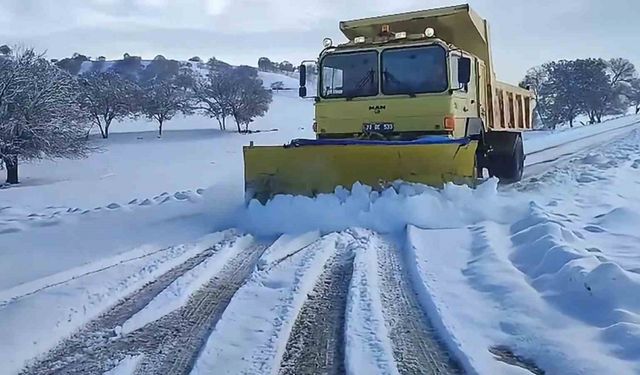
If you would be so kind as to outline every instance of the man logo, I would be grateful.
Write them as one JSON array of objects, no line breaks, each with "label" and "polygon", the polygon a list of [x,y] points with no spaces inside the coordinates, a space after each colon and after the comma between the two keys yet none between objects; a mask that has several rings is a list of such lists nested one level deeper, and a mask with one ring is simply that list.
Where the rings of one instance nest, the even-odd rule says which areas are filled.
[{"label": "man logo", "polygon": [[378,105],[374,106],[369,106],[369,110],[372,111],[374,111],[375,114],[380,114],[382,110],[385,110],[386,108],[386,106],[384,105]]}]

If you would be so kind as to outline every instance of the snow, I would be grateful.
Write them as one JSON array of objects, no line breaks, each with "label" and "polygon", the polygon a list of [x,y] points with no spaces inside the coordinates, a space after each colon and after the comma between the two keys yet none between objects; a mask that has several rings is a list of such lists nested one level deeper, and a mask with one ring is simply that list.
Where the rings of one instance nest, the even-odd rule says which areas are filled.
[{"label": "snow", "polygon": [[[334,233],[324,237],[310,245],[300,249],[295,246],[283,246],[282,241],[266,251],[291,254],[285,258],[269,256],[270,259],[278,258],[282,260],[269,263],[253,274],[248,282],[237,292],[210,336],[206,345],[191,374],[271,374],[277,366],[283,354],[288,336],[297,315],[305,302],[307,294],[311,292],[326,263],[336,252],[337,248],[345,246],[348,236]],[[284,239],[289,245],[307,243],[306,239]],[[302,238],[311,235],[303,233]]]},{"label": "snow", "polygon": [[[539,179],[546,189],[533,190],[527,185],[498,194],[509,200],[512,210],[501,220],[489,220],[445,229],[409,227],[408,236],[409,264],[416,264],[414,271],[422,288],[421,297],[431,316],[440,317],[439,328],[451,350],[456,353],[470,373],[523,373],[521,369],[495,361],[487,348],[497,345],[509,347],[516,354],[532,360],[549,373],[575,374],[594,373],[634,374],[639,371],[640,281],[637,267],[640,244],[632,228],[639,228],[638,208],[639,198],[630,192],[637,191],[640,183],[635,162],[640,155],[640,133],[636,130],[624,140],[575,158],[568,167],[551,171]],[[511,194],[520,195],[519,188],[530,201],[512,199]],[[591,180],[581,178],[588,174],[599,177]]]},{"label": "snow", "polygon": [[[16,287],[21,284],[48,277],[72,268],[81,267],[95,261],[126,252],[138,247],[161,248],[194,240],[216,230],[216,215],[226,218],[234,208],[225,209],[225,205],[210,200],[195,192],[190,199],[178,199],[173,196],[167,195],[113,209],[101,208],[94,210],[63,213],[49,217],[31,217],[17,221],[8,221],[5,227],[16,228],[16,231],[1,234],[0,251],[4,260],[0,264],[0,290]],[[213,210],[211,205],[217,208]]]},{"label": "snow", "polygon": [[[347,299],[346,320],[345,328],[346,334],[346,369],[348,374],[399,374],[395,364],[387,327],[382,312],[382,303],[380,295],[380,282],[378,272],[372,272],[378,268],[377,249],[380,245],[374,233],[367,231],[356,231],[357,245],[352,248],[355,256],[353,274]],[[362,239],[367,239],[371,238],[370,242]]]},{"label": "snow", "polygon": [[[21,165],[20,173],[22,184],[0,191],[0,221],[4,216],[23,218],[31,214],[48,214],[69,209],[103,207],[113,203],[123,205],[135,198],[142,200],[165,192],[172,193],[208,188],[217,185],[224,184],[226,189],[236,192],[232,196],[238,200],[243,200],[243,170],[242,147],[253,141],[257,144],[278,145],[284,144],[293,138],[312,138],[313,106],[311,100],[300,99],[294,91],[275,92],[270,110],[265,117],[256,119],[250,128],[265,131],[246,135],[219,131],[216,120],[198,116],[178,117],[165,124],[165,131],[162,138],[158,138],[156,124],[142,120],[128,121],[112,125],[113,132],[107,141],[94,136],[93,142],[103,150],[83,160],[69,160],[45,161]],[[268,73],[260,73],[266,84],[280,77],[292,85],[293,79]]]},{"label": "snow", "polygon": [[11,373],[18,370],[37,353],[42,353],[52,348],[63,338],[69,336],[84,324],[97,316],[124,296],[140,288],[145,284],[223,239],[223,233],[209,235],[194,243],[152,251],[148,246],[85,266],[76,268],[48,278],[21,285],[14,289],[2,291],[0,306],[0,353],[0,361],[3,365],[3,373]]},{"label": "snow", "polygon": [[556,147],[564,143],[604,133],[609,131],[634,125],[640,122],[640,115],[632,115],[614,119],[598,124],[580,126],[573,128],[563,128],[556,130],[542,130],[527,132],[524,133],[525,154],[529,154],[549,148]]},{"label": "snow", "polygon": [[141,310],[126,321],[122,326],[121,334],[125,335],[138,329],[178,309],[187,303],[190,296],[221,271],[225,264],[232,258],[238,255],[241,250],[249,246],[253,241],[252,236],[244,236],[221,249],[217,249],[216,253],[201,263],[178,278],[159,294],[147,305]]},{"label": "snow", "polygon": [[[404,229],[410,223],[427,227],[446,227],[454,225],[461,225],[491,218],[499,220],[508,203],[497,194],[497,180],[491,179],[474,189],[462,185],[446,184],[442,190],[422,185],[399,183],[394,187],[379,193],[366,186],[357,183],[349,190],[339,187],[334,194],[322,194],[314,198],[298,196],[277,196],[265,205],[253,201],[249,204],[245,218],[240,223],[241,228],[251,232],[263,235],[318,229],[324,232],[332,232],[354,227],[367,228],[383,233],[397,232]],[[491,212],[474,203],[482,201],[494,208]]]},{"label": "snow", "polygon": [[[376,237],[381,233],[407,238],[402,251],[421,302],[447,346],[469,373],[525,374],[529,371],[496,360],[489,348],[502,346],[553,374],[603,373],[630,374],[640,372],[640,224],[640,132],[630,130],[640,117],[628,116],[597,125],[547,132],[534,131],[525,135],[526,153],[562,152],[567,158],[511,187],[499,187],[493,178],[474,188],[449,184],[442,189],[401,182],[381,193],[359,184],[314,198],[279,196],[263,206],[255,202],[243,205],[242,146],[252,141],[261,144],[282,144],[295,137],[312,137],[313,101],[299,99],[295,90],[275,93],[271,111],[253,126],[263,132],[246,135],[218,131],[214,120],[196,117],[174,119],[161,139],[156,136],[154,123],[131,121],[115,124],[110,140],[92,140],[104,149],[85,160],[46,161],[21,166],[22,185],[0,190],[0,361],[3,373],[14,373],[125,296],[180,263],[219,242],[229,228],[272,244],[245,285],[234,295],[197,362],[194,373],[269,373],[275,371],[296,317],[326,263],[339,250],[349,248],[355,255],[353,280],[349,288],[347,320],[347,367],[351,373],[396,373],[380,305],[376,267]],[[131,331],[176,309],[234,255],[233,248],[225,248],[180,278],[122,327]],[[589,136],[592,143],[605,144],[580,154],[560,150],[562,144]],[[115,367],[115,373],[131,373],[140,359],[129,357]],[[280,80],[295,88],[295,78],[260,73],[266,85]]]},{"label": "snow", "polygon": [[108,371],[103,373],[103,375],[133,375],[135,372],[139,363],[142,361],[143,357],[142,354],[138,356],[128,356],[120,362],[112,369]]}]

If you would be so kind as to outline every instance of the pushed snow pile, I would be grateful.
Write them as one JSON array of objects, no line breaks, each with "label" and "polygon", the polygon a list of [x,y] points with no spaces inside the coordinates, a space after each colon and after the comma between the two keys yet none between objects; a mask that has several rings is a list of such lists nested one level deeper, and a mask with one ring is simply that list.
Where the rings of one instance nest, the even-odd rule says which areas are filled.
[{"label": "pushed snow pile", "polygon": [[[640,274],[628,271],[603,257],[595,255],[581,245],[587,245],[560,220],[532,203],[529,215],[511,226],[511,241],[515,249],[510,257],[515,266],[528,277],[532,286],[549,302],[562,312],[587,323],[604,329],[602,335],[605,342],[616,343],[625,342],[629,345],[620,346],[621,357],[640,360],[640,286]],[[608,224],[618,228],[627,221],[632,225],[640,223],[632,212],[622,208],[618,208],[601,217],[601,223],[604,227]]]},{"label": "pushed snow pile", "polygon": [[[246,216],[240,225],[252,233],[267,235],[286,233],[299,233],[314,230],[325,232],[339,231],[354,227],[370,229],[383,233],[401,231],[409,224],[426,228],[440,228],[466,225],[485,220],[493,220],[499,222],[512,219],[519,212],[512,200],[504,198],[497,190],[497,180],[491,179],[475,188],[450,184],[441,189],[416,184],[398,183],[382,192],[374,191],[370,187],[356,183],[350,191],[343,188],[337,188],[334,194],[322,194],[313,198],[301,196],[280,195],[275,197],[265,205],[253,200],[246,211]],[[526,205],[521,205],[521,213],[526,212]]]},{"label": "pushed snow pile", "polygon": [[624,234],[632,236],[640,236],[638,230],[640,227],[640,213],[627,207],[618,207],[605,214],[596,216],[596,224],[602,229],[612,233]]},{"label": "pushed snow pile", "polygon": [[561,221],[546,212],[534,203],[530,203],[530,213],[519,221],[511,225],[512,235],[511,240],[515,247],[515,251],[511,254],[510,259],[519,270],[532,278],[545,274],[558,272],[565,264],[571,260],[589,256],[588,252],[575,250],[569,245],[577,240],[576,235],[565,227]]}]

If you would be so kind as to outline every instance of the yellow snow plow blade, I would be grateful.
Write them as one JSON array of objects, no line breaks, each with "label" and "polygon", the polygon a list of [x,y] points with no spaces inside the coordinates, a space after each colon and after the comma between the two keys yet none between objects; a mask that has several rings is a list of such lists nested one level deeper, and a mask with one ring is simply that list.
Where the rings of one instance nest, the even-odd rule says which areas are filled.
[{"label": "yellow snow plow blade", "polygon": [[247,200],[257,199],[263,203],[275,195],[284,194],[314,196],[320,193],[332,193],[337,186],[351,188],[354,183],[359,182],[380,190],[396,180],[425,184],[441,188],[445,182],[464,183],[473,183],[476,177],[476,158],[477,141],[472,141],[466,144],[392,145],[326,145],[306,147],[262,146],[244,146],[245,176],[245,191]]}]

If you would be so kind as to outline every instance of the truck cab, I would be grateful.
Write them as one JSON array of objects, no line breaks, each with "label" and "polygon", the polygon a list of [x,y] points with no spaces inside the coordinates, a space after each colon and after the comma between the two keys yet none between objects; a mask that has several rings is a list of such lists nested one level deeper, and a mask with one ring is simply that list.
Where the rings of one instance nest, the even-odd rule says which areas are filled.
[{"label": "truck cab", "polygon": [[445,135],[458,138],[479,132],[479,128],[467,127],[467,118],[480,118],[482,110],[479,99],[480,78],[479,67],[484,67],[484,63],[476,57],[451,45],[440,39],[421,35],[408,35],[404,32],[397,32],[386,38],[367,41],[364,37],[338,47],[327,47],[320,56],[316,106],[316,133],[319,138],[370,137],[388,139],[412,139],[430,134]]}]

